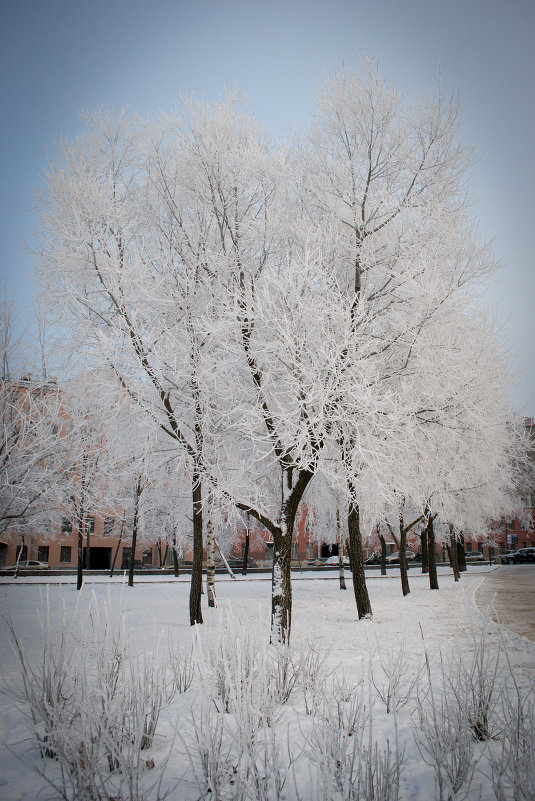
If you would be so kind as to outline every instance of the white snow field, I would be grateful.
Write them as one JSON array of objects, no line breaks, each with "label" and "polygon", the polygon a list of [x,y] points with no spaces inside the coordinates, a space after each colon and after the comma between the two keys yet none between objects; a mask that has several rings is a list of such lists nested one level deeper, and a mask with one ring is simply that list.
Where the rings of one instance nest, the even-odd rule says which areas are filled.
[{"label": "white snow field", "polygon": [[402,598],[398,569],[390,569],[387,577],[371,574],[368,583],[374,617],[358,622],[350,577],[346,575],[348,590],[340,592],[337,575],[295,574],[291,648],[269,646],[270,582],[264,577],[217,579],[218,609],[203,608],[204,625],[189,627],[188,578],[140,581],[130,589],[121,575],[115,581],[88,579],[79,594],[68,578],[2,580],[0,732],[0,800],[5,801],[66,798],[87,801],[170,798],[179,801],[276,801],[372,801],[454,799],[513,801],[535,798],[535,736],[533,722],[533,689],[535,682],[535,644],[504,629],[477,610],[473,596],[490,568],[473,566],[456,585],[447,568],[439,569],[440,591],[429,591],[427,577],[410,569],[411,594]]}]

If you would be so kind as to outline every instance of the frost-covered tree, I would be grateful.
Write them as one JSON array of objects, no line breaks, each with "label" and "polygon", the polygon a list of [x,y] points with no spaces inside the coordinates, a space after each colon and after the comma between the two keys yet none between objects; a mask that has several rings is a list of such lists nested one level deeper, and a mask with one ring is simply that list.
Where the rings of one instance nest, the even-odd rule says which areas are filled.
[{"label": "frost-covered tree", "polygon": [[[362,536],[403,498],[423,513],[429,504],[455,525],[455,487],[468,487],[459,474],[448,476],[427,466],[453,457],[460,438],[463,403],[469,408],[470,444],[475,449],[482,430],[476,421],[493,412],[471,387],[477,380],[463,372],[463,360],[449,328],[454,322],[458,339],[470,340],[472,288],[492,272],[495,262],[480,241],[468,205],[465,178],[472,156],[458,136],[458,108],[439,89],[412,104],[368,61],[358,71],[346,66],[319,89],[315,119],[306,133],[287,148],[275,145],[243,110],[241,99],[230,94],[213,106],[186,100],[178,111],[151,121],[102,113],[85,116],[86,132],[61,144],[59,163],[50,169],[41,199],[42,224],[39,251],[42,279],[49,297],[74,325],[72,341],[106,364],[122,392],[134,401],[154,427],[182,449],[185,471],[191,478],[194,564],[190,600],[190,621],[200,622],[203,486],[217,504],[232,505],[256,519],[273,537],[272,639],[287,642],[291,625],[291,546],[298,508],[312,479],[321,471],[347,507],[348,542],[359,618],[372,612],[364,581]],[[487,417],[490,427],[503,424],[503,417]]]},{"label": "frost-covered tree", "polygon": [[58,465],[55,478],[62,517],[70,519],[72,530],[77,532],[77,590],[81,589],[83,582],[83,571],[90,566],[91,533],[94,520],[97,515],[107,513],[116,505],[118,510],[123,508],[124,500],[117,497],[119,485],[107,432],[107,410],[99,401],[97,393],[99,374],[84,371],[61,385],[62,426],[57,439],[57,447],[61,450],[62,458]]},{"label": "frost-covered tree", "polygon": [[0,301],[0,356],[1,360],[0,391],[0,531],[11,530],[12,535],[31,534],[37,527],[42,535],[48,532],[52,535],[60,513],[57,502],[55,481],[57,467],[63,455],[58,451],[58,432],[61,427],[61,407],[57,379],[48,377],[46,370],[30,372],[41,359],[35,359],[35,349],[25,341],[24,333],[17,333],[21,326],[17,316],[15,301],[9,298],[2,286]]},{"label": "frost-covered tree", "polygon": [[[159,191],[152,180],[156,168],[150,164],[140,121],[123,114],[96,114],[85,116],[86,131],[77,138],[60,143],[60,159],[50,170],[41,199],[42,229],[44,233],[38,245],[42,281],[47,297],[66,313],[73,327],[71,345],[79,344],[107,366],[115,381],[101,388],[114,396],[118,386],[142,408],[155,425],[183,448],[188,459],[191,477],[194,563],[190,600],[190,622],[202,622],[200,602],[202,573],[202,525],[201,462],[203,442],[202,421],[203,408],[197,377],[203,335],[196,321],[196,311],[204,306],[197,262],[183,264],[180,253],[181,244],[174,241],[174,233],[183,229],[161,210]],[[202,260],[201,232],[195,232],[198,255]]]}]

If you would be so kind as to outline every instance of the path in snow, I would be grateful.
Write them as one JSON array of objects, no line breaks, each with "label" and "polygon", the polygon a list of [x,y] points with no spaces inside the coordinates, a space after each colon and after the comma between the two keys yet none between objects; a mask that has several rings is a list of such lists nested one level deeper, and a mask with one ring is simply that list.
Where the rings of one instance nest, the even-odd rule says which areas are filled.
[{"label": "path in snow", "polygon": [[476,603],[481,610],[486,610],[493,600],[494,611],[492,618],[502,623],[506,628],[535,642],[535,617],[533,611],[535,607],[535,564],[524,565],[505,565],[493,571],[487,575],[476,593]]}]

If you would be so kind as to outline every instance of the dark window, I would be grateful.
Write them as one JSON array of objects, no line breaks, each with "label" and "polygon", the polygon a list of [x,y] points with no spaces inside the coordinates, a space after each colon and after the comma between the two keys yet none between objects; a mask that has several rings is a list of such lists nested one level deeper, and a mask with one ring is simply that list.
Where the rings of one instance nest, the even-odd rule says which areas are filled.
[{"label": "dark window", "polygon": [[71,546],[61,546],[60,551],[60,563],[70,563],[71,561]]},{"label": "dark window", "polygon": [[38,550],[37,559],[38,561],[47,562],[49,561],[49,546],[38,546]]},{"label": "dark window", "polygon": [[93,517],[87,517],[85,523],[85,533],[93,534],[95,529],[95,518]]},{"label": "dark window", "polygon": [[122,550],[122,558],[121,569],[125,569],[129,568],[130,557],[131,553],[131,547],[124,546]]},{"label": "dark window", "polygon": [[113,534],[114,526],[114,522],[115,522],[113,517],[105,517],[103,527],[103,534],[106,536]]},{"label": "dark window", "polygon": [[62,519],[61,532],[64,533],[72,533],[72,522],[71,518],[67,517],[66,517]]},{"label": "dark window", "polygon": [[468,553],[472,552],[472,544],[471,542],[467,542],[466,545],[466,552]]}]

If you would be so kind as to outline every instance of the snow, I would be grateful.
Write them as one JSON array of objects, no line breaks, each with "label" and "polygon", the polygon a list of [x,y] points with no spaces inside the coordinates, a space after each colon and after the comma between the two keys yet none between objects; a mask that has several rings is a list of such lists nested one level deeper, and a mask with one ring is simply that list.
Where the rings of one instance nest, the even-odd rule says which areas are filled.
[{"label": "snow", "polygon": [[[428,577],[410,570],[410,595],[402,597],[398,569],[389,569],[387,577],[371,572],[367,580],[374,618],[358,621],[352,590],[340,591],[337,572],[293,574],[292,649],[294,655],[315,653],[324,660],[322,670],[314,671],[309,662],[284,705],[274,707],[272,723],[260,735],[245,713],[253,717],[269,678],[261,672],[270,661],[262,662],[250,698],[241,711],[214,712],[214,653],[225,654],[229,664],[218,667],[232,697],[232,662],[243,663],[246,654],[268,654],[272,586],[268,576],[216,576],[217,609],[209,609],[203,596],[203,626],[189,627],[189,577],[139,577],[134,588],[129,588],[123,575],[112,579],[89,576],[78,594],[70,576],[0,579],[4,613],[0,622],[2,638],[2,692],[0,696],[0,798],[4,801],[58,797],[31,765],[44,765],[51,776],[58,770],[53,759],[41,759],[32,747],[25,705],[14,697],[21,678],[20,662],[10,643],[6,617],[10,617],[31,666],[42,663],[42,615],[47,603],[54,629],[58,634],[63,616],[73,632],[87,630],[97,607],[103,617],[106,609],[124,620],[126,640],[134,658],[143,656],[161,663],[168,638],[185,654],[193,646],[198,669],[191,687],[163,707],[153,748],[143,753],[156,764],[143,780],[154,784],[167,754],[162,788],[174,788],[170,797],[186,801],[208,798],[273,798],[314,801],[349,798],[329,786],[329,744],[337,727],[336,714],[348,715],[352,703],[339,700],[353,688],[352,699],[359,702],[359,735],[366,746],[372,721],[372,741],[392,752],[397,738],[403,756],[399,798],[408,801],[428,801],[439,796],[432,767],[423,761],[413,733],[423,730],[418,712],[424,698],[416,690],[425,686],[425,654],[433,672],[433,687],[438,693],[441,677],[436,667],[461,657],[469,665],[483,626],[487,628],[485,643],[489,666],[501,647],[500,664],[508,661],[521,690],[535,683],[535,643],[505,630],[485,616],[475,605],[475,593],[491,568],[471,565],[457,584],[447,568],[439,568],[440,591],[429,591]],[[232,767],[238,778],[228,785],[222,780],[219,796],[194,781],[200,774],[199,743],[203,743],[215,753],[217,746],[206,722],[215,716],[224,721],[221,760]],[[488,754],[499,752],[497,741],[473,742],[474,774],[455,798],[495,799]],[[240,770],[251,770],[244,755],[253,742],[263,749],[265,787],[254,796],[241,794]],[[398,656],[402,667],[396,692],[398,711],[388,714],[381,696],[388,684],[384,668],[390,670]],[[280,792],[276,790],[275,763],[287,778]],[[245,751],[238,750],[247,725],[252,726]],[[92,659],[82,636],[79,647],[85,647],[84,660]],[[155,790],[139,798],[158,798]],[[287,770],[290,752],[294,764]]]}]

